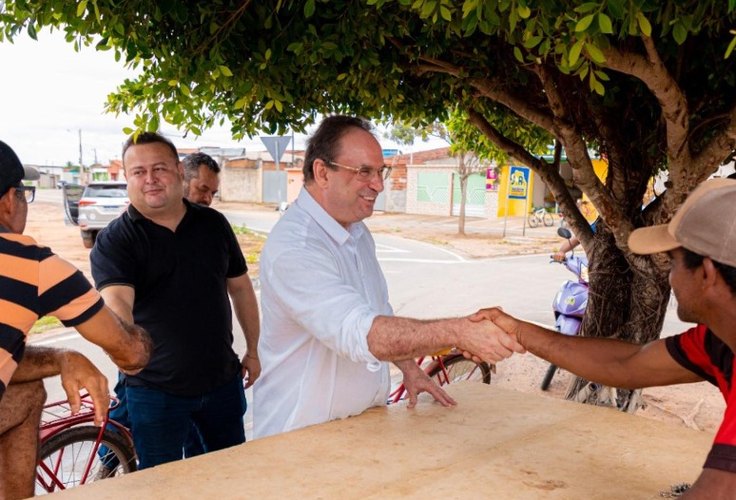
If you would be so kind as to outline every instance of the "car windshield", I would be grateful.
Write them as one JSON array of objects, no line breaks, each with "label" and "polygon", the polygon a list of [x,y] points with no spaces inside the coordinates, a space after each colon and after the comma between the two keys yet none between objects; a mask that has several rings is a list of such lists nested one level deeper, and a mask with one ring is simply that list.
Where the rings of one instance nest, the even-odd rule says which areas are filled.
[{"label": "car windshield", "polygon": [[88,186],[84,195],[84,197],[109,198],[127,198],[127,192],[124,187],[114,185],[112,186]]}]

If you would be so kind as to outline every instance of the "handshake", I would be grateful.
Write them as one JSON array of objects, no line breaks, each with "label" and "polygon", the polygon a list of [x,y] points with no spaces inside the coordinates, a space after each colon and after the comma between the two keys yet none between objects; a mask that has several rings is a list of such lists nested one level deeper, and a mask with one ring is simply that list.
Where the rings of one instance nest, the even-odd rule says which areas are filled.
[{"label": "handshake", "polygon": [[522,322],[507,314],[497,307],[480,310],[462,320],[466,322],[465,328],[460,334],[456,346],[466,358],[472,359],[477,362],[484,361],[491,363],[496,363],[511,356],[514,352],[519,353],[525,353],[526,349],[521,340],[521,328]]}]

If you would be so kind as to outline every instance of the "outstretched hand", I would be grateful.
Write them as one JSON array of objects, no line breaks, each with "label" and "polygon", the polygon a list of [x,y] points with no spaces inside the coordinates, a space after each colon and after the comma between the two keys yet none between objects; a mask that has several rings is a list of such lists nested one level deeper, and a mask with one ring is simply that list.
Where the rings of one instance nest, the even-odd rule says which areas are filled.
[{"label": "outstretched hand", "polygon": [[403,374],[403,383],[409,397],[409,402],[406,408],[414,408],[418,400],[418,395],[424,391],[432,395],[436,401],[446,407],[454,406],[458,403],[450,396],[416,364],[415,360],[405,360],[395,363],[401,370]]},{"label": "outstretched hand", "polygon": [[514,353],[523,353],[527,350],[516,340],[516,335],[511,335],[501,326],[494,322],[498,309],[483,309],[466,318],[468,320],[466,329],[455,347],[461,350],[466,358],[471,358],[476,362],[485,361],[491,363],[495,363],[509,357]]},{"label": "outstretched hand", "polygon": [[486,320],[492,321],[497,326],[508,335],[512,337],[516,342],[519,345],[524,349],[521,345],[521,340],[519,337],[519,320],[504,312],[501,307],[492,307],[490,308],[481,309],[469,317],[469,319],[474,322],[480,322]]}]

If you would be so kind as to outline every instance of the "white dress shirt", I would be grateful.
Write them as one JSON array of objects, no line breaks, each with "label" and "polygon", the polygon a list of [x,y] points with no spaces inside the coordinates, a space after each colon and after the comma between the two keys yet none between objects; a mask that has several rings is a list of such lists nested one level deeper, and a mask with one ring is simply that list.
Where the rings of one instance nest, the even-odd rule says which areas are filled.
[{"label": "white dress shirt", "polygon": [[260,263],[262,323],[258,349],[263,371],[253,388],[254,436],[258,438],[360,413],[369,407],[386,404],[390,385],[388,365],[376,359],[368,349],[367,336],[376,315],[393,315],[388,299],[387,286],[375,254],[375,242],[363,222],[353,223],[347,231],[321,207],[303,188],[298,198],[272,230],[262,252]]}]

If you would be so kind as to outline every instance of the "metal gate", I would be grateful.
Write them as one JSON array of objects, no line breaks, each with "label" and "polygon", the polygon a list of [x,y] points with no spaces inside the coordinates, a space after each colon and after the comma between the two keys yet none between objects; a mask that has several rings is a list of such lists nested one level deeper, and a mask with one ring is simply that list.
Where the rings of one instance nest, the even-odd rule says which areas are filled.
[{"label": "metal gate", "polygon": [[[485,209],[486,179],[484,173],[475,173],[468,176],[467,181],[467,194],[465,208],[465,216],[486,217]],[[459,216],[461,203],[460,183],[459,176],[453,172],[453,197],[452,216]]]},{"label": "metal gate", "polygon": [[263,187],[262,198],[264,203],[278,203],[287,201],[287,172],[283,170],[276,171],[272,171],[263,171]]}]

